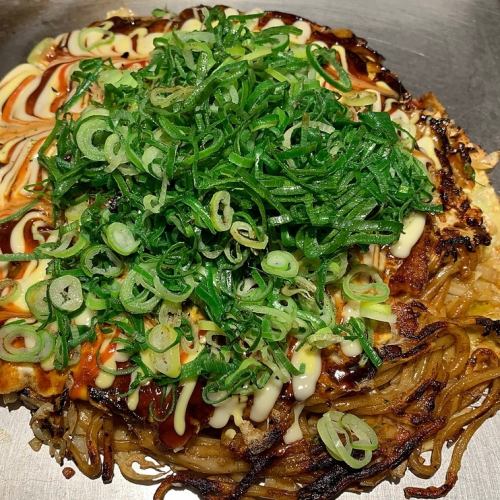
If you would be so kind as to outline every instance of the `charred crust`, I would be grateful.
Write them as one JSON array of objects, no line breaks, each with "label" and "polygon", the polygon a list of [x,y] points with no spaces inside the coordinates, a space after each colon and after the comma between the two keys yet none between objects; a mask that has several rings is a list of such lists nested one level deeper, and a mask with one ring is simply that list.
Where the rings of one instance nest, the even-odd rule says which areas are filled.
[{"label": "charred crust", "polygon": [[470,218],[467,225],[472,228],[476,229],[475,233],[472,238],[470,236],[459,234],[457,230],[450,229],[446,228],[443,232],[443,236],[436,245],[436,251],[444,257],[448,256],[456,260],[458,257],[460,249],[464,248],[469,252],[474,252],[478,245],[488,246],[491,242],[491,237],[482,225],[482,219],[480,220]]},{"label": "charred crust", "polygon": [[243,497],[246,492],[254,483],[258,481],[259,476],[271,463],[274,459],[274,455],[256,456],[252,461],[252,466],[250,471],[246,473],[244,477],[237,484],[232,494],[228,498],[231,500],[238,500]]},{"label": "charred crust", "polygon": [[458,478],[457,473],[447,473],[446,482],[441,486],[437,487],[431,486],[426,488],[408,487],[404,488],[404,494],[406,499],[412,498],[435,499],[440,498],[446,496],[449,492],[454,486]]},{"label": "charred crust", "polygon": [[400,335],[407,337],[414,335],[418,329],[419,325],[418,319],[428,310],[427,309],[424,304],[416,300],[407,303],[397,302],[392,307],[397,319],[396,326]]},{"label": "charred crust", "polygon": [[437,393],[441,391],[445,387],[446,383],[433,379],[425,382],[416,390],[415,390],[413,394],[407,398],[407,402],[409,403],[418,399],[423,395],[423,393],[429,389]]},{"label": "charred crust", "polygon": [[63,412],[67,410],[69,408],[70,402],[69,393],[69,389],[65,388],[61,395],[57,397],[56,398],[54,404],[54,413],[59,416],[62,416]]},{"label": "charred crust", "polygon": [[218,496],[224,498],[228,493],[226,488],[220,482],[214,481],[204,477],[198,476],[192,473],[184,472],[180,472],[175,474],[172,478],[169,478],[169,482],[176,485],[181,484],[186,487],[198,491],[203,498],[209,498]]},{"label": "charred crust", "polygon": [[104,390],[91,386],[89,388],[89,398],[91,403],[103,409],[107,409],[114,413],[118,413],[123,414],[126,407],[125,403],[121,398],[117,397],[116,391],[112,389],[110,390]]},{"label": "charred crust", "polygon": [[369,361],[363,366],[359,365],[359,360],[355,358],[342,365],[338,365],[326,362],[325,371],[332,382],[340,387],[344,390],[351,390],[356,389],[358,385],[374,378],[377,372],[376,367]]},{"label": "charred crust", "polygon": [[378,351],[381,358],[385,361],[394,361],[400,359],[406,359],[411,358],[425,352],[428,346],[426,343],[420,343],[405,351],[401,347],[397,345],[389,345],[381,347]]},{"label": "charred crust", "polygon": [[392,296],[406,293],[412,296],[417,296],[421,293],[428,281],[430,276],[429,264],[430,260],[430,254],[432,249],[431,232],[428,226],[422,235],[411,251],[409,255],[391,277],[389,283]]},{"label": "charred crust", "polygon": [[486,336],[494,332],[496,335],[500,335],[500,320],[493,320],[489,318],[481,317],[475,319],[477,325],[483,327],[483,335]]},{"label": "charred crust", "polygon": [[412,335],[407,335],[407,337],[413,340],[421,341],[433,335],[440,330],[447,327],[448,323],[445,321],[436,321],[438,322],[431,323],[425,326],[420,330],[416,333]]},{"label": "charred crust", "polygon": [[418,446],[429,436],[434,434],[446,424],[444,418],[438,418],[421,426],[415,433],[402,443],[397,445],[393,450],[389,450],[379,461],[367,467],[360,470],[356,470],[350,469],[345,463],[343,466],[337,462],[336,467],[329,471],[312,483],[304,487],[299,492],[297,497],[301,500],[323,500],[327,498],[335,498],[353,484],[357,484],[361,481],[381,473],[395,468],[408,458],[414,449]]},{"label": "charred crust", "polygon": [[[444,258],[450,256],[456,260],[461,247],[472,253],[480,245],[488,246],[491,242],[491,238],[484,224],[481,210],[473,206],[463,190],[464,187],[472,188],[473,184],[470,174],[471,165],[470,148],[462,142],[463,136],[460,129],[448,118],[434,118],[423,112],[420,117],[420,122],[430,127],[436,140],[435,153],[441,163],[441,167],[435,174],[439,196],[446,212],[451,212],[455,214],[457,221],[441,231],[433,227],[437,241],[436,252]],[[420,105],[431,111],[445,113],[444,109],[433,95],[424,96]]]}]

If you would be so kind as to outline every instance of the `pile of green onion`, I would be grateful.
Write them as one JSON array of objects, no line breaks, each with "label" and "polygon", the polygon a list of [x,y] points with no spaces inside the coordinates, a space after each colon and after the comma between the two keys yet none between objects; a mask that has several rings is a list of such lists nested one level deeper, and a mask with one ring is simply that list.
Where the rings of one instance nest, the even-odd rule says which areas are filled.
[{"label": "pile of green onion", "polygon": [[[247,24],[258,15],[226,17],[220,9],[207,10],[203,30],[189,33],[176,31],[157,38],[149,65],[136,71],[118,69],[102,59],[83,60],[74,75],[79,87],[59,113],[55,128],[42,149],[40,159],[48,173],[59,241],[40,245],[32,254],[1,255],[0,260],[50,259],[47,280],[30,287],[25,298],[37,322],[8,325],[1,329],[0,359],[38,362],[52,353],[57,370],[67,367],[81,342],[95,339],[97,326],[121,328],[120,348],[131,356],[126,372],[137,371],[131,390],[150,380],[167,388],[197,375],[205,380],[203,395],[207,402],[221,401],[233,394],[250,394],[274,376],[286,382],[305,368],[292,366],[287,354],[290,337],[322,349],[339,342],[339,338],[360,339],[366,360],[379,367],[381,361],[371,342],[370,321],[391,321],[388,287],[373,269],[356,263],[348,253],[350,248],[392,244],[399,237],[404,217],[413,211],[439,211],[432,203],[432,187],[420,163],[402,146],[397,127],[386,112],[373,112],[367,102],[348,107],[339,102],[340,94],[351,92],[351,82],[334,49],[291,44],[290,36],[302,33],[296,26],[273,27],[254,34]],[[178,369],[151,370],[140,355],[148,349],[169,356],[197,341],[197,329],[187,320],[186,309],[196,304],[206,317],[204,342],[196,357]],[[346,300],[360,301],[361,316],[339,325],[328,289],[341,290]],[[84,94],[99,85],[105,96],[76,117],[69,110]],[[161,330],[153,332],[145,327],[145,316],[154,324],[167,325],[172,342],[158,341]],[[91,325],[75,325],[72,319],[87,307],[94,314]],[[22,331],[28,347],[14,349],[11,336]],[[333,92],[320,85],[323,78],[338,91]],[[336,79],[324,69],[327,64],[336,68]],[[337,418],[335,428],[349,423]],[[56,154],[47,154],[56,142]]]}]

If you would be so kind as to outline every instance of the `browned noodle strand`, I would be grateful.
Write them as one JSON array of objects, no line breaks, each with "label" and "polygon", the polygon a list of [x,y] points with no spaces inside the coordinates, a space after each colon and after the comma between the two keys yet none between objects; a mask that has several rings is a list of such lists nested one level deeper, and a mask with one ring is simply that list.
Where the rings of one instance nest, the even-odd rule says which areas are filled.
[{"label": "browned noodle strand", "polygon": [[[474,348],[472,339],[477,333],[473,318],[459,318],[448,323],[429,337],[422,338],[417,343],[428,345],[416,355],[387,362],[365,389],[360,386],[358,394],[338,394],[332,399],[317,393],[310,400],[299,421],[306,439],[288,446],[277,444],[271,447],[274,460],[256,476],[257,484],[252,484],[242,498],[301,498],[299,486],[315,483],[332,465],[333,461],[316,442],[314,424],[316,416],[331,408],[349,412],[362,416],[377,430],[381,444],[374,463],[383,463],[384,457],[411,442],[421,424],[428,423],[432,432],[416,442],[408,454],[407,468],[421,477],[432,477],[441,466],[443,445],[451,440],[455,445],[445,484],[438,488],[408,488],[405,493],[409,496],[432,497],[447,492],[455,483],[461,460],[467,444],[481,423],[498,410],[500,387],[500,371],[497,353],[484,347]],[[178,453],[165,452],[146,439],[123,439],[124,424],[113,425],[113,417],[85,403],[72,403],[79,409],[77,429],[86,438],[75,442],[85,443],[85,450],[70,440],[67,448],[80,469],[91,478],[103,474],[100,454],[104,455],[107,468],[111,466],[111,456],[118,454],[138,454],[144,457],[152,456],[164,463],[169,463],[178,474],[166,476],[154,498],[159,499],[175,485],[183,484],[198,488],[205,498],[229,497],[238,483],[255,466],[245,453],[231,445],[232,441],[201,434],[193,440],[185,450]],[[360,481],[358,485],[347,485],[356,490],[365,485],[373,485],[392,474],[389,466]],[[431,446],[431,460],[429,466],[425,464],[422,455]],[[443,317],[426,318],[431,323],[446,321]],[[182,468],[191,471],[189,481]],[[113,440],[109,440],[110,432],[114,432]],[[454,278],[448,273],[448,281]]]}]

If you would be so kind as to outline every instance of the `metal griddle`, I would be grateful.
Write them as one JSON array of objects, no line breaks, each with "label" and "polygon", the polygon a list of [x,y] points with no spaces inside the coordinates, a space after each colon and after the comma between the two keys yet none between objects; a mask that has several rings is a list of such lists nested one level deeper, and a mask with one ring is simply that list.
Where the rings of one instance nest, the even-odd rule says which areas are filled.
[{"label": "metal griddle", "polygon": [[[357,34],[368,39],[370,45],[385,56],[388,67],[399,74],[404,85],[417,96],[432,89],[446,106],[450,114],[470,135],[471,139],[490,151],[500,148],[500,0],[231,0],[173,0],[168,2],[168,9],[175,11],[200,3],[210,4],[225,3],[242,10],[258,7],[264,9],[286,11],[303,16],[324,25],[350,28]],[[123,480],[118,472],[113,483],[104,487],[100,481],[91,481],[78,473],[70,480],[64,479],[59,468],[44,447],[36,456],[27,443],[32,436],[28,425],[29,415],[23,408],[11,413],[0,405],[0,500],[15,498],[22,499],[52,500],[55,496],[63,500],[129,500],[152,499],[152,488],[134,485]],[[0,0],[0,77],[15,65],[23,61],[33,46],[42,38],[80,27],[105,16],[107,11],[125,5],[138,14],[147,14],[155,7],[165,7],[165,0],[141,1],[115,0]],[[498,436],[500,423],[498,418],[488,421],[474,437],[465,455],[457,486],[446,498],[450,500],[497,499],[500,489]],[[419,482],[408,474],[398,486],[385,483],[372,492],[368,498],[382,500],[403,499],[402,487]],[[188,492],[180,492],[166,497],[181,500],[197,498]],[[342,500],[366,499],[369,495],[344,494]],[[496,188],[500,191],[500,167],[492,176]],[[439,485],[443,477],[443,471],[426,484]]]}]

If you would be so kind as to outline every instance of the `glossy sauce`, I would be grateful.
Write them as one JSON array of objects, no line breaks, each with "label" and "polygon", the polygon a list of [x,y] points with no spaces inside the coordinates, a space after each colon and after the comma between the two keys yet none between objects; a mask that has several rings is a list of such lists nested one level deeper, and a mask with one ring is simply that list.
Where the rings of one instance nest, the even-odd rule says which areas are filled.
[{"label": "glossy sauce", "polygon": [[[94,385],[96,379],[99,374],[100,370],[97,364],[97,354],[101,348],[104,340],[102,334],[99,334],[97,338],[94,342],[85,342],[81,345],[80,360],[78,364],[71,369],[73,380],[73,385],[70,390],[69,395],[71,399],[79,399],[88,400],[88,390],[89,386]],[[116,350],[116,343],[111,342],[106,350],[100,352],[100,359],[103,364],[113,356]]]},{"label": "glossy sauce", "polygon": [[374,377],[376,373],[376,368],[368,361],[364,366],[360,366],[357,361],[352,361],[342,365],[338,365],[334,363],[327,363],[326,371],[331,379],[343,390],[351,390],[355,389],[357,384]]},{"label": "glossy sauce", "polygon": [[198,432],[200,428],[208,423],[209,419],[213,412],[213,407],[205,403],[202,398],[202,387],[200,383],[197,383],[194,389],[187,406],[185,425],[186,425],[183,435],[181,437],[175,430],[174,415],[170,415],[165,421],[160,423],[159,428],[159,434],[161,442],[170,449],[177,449],[185,446],[192,436]]},{"label": "glossy sauce", "polygon": [[18,221],[10,221],[0,225],[0,248],[3,254],[12,253],[11,245],[10,243],[10,239],[12,231],[16,225]]}]

